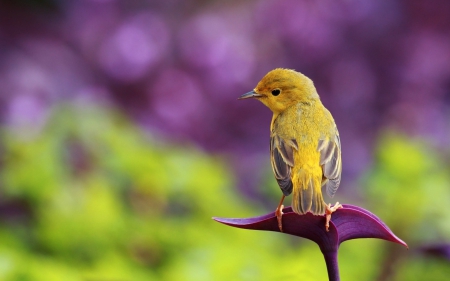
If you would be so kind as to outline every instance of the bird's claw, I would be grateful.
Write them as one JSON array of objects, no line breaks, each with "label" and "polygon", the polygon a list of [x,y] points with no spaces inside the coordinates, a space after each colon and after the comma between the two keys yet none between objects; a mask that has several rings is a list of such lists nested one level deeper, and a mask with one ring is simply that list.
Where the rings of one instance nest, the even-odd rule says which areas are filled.
[{"label": "bird's claw", "polygon": [[326,208],[326,223],[325,225],[327,233],[329,230],[329,223],[331,219],[331,214],[337,210],[338,209],[343,207],[339,202],[335,202],[337,203],[332,207],[331,208],[331,204],[328,204]]},{"label": "bird's claw", "polygon": [[282,217],[283,213],[282,211],[284,207],[284,205],[281,205],[276,209],[275,214],[277,218],[278,224],[278,225],[280,232],[283,232],[282,225]]}]

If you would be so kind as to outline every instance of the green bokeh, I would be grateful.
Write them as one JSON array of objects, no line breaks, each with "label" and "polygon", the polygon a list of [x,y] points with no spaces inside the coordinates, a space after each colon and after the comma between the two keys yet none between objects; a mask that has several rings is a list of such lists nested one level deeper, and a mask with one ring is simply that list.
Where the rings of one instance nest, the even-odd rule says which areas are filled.
[{"label": "green bokeh", "polygon": [[[2,128],[2,167],[1,171],[2,205],[16,206],[16,214],[7,214],[0,223],[0,280],[70,280],[327,280],[326,267],[318,247],[312,242],[274,233],[239,230],[227,227],[211,220],[212,216],[235,217],[254,216],[269,212],[242,197],[236,189],[234,179],[224,159],[204,153],[193,147],[159,141],[145,133],[114,110],[81,104],[73,104],[56,107],[42,133],[25,137],[9,127]],[[389,133],[380,140],[375,163],[362,180],[362,190],[366,193],[367,207],[379,216],[412,247],[409,252],[398,245],[378,240],[358,240],[344,243],[339,254],[342,280],[378,280],[381,271],[391,259],[396,263],[395,271],[387,280],[440,280],[441,276],[448,276],[449,263],[427,259],[416,252],[413,247],[450,237],[449,216],[444,207],[450,200],[448,166],[426,143]],[[261,189],[275,188],[273,177],[264,177]],[[265,195],[273,202],[276,194],[267,191]]]}]

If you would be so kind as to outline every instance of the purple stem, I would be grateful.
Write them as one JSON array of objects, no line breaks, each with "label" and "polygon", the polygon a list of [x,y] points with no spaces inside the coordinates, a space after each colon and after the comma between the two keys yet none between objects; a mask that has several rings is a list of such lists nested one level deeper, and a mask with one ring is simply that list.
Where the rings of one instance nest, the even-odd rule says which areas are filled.
[{"label": "purple stem", "polygon": [[338,262],[338,254],[337,250],[335,251],[330,251],[322,252],[324,256],[327,268],[328,273],[329,281],[340,281],[339,271]]}]

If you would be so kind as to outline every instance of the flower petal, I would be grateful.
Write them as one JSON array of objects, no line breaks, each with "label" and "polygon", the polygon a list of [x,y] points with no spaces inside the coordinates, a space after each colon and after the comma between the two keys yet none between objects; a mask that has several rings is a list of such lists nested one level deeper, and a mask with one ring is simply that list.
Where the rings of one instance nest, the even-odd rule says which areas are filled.
[{"label": "flower petal", "polygon": [[[338,247],[338,235],[336,227],[331,222],[330,224],[329,233],[325,229],[325,216],[315,216],[310,213],[299,215],[293,212],[291,207],[283,208],[282,224],[283,222],[283,233],[302,237],[313,241],[318,244],[322,251],[336,251]],[[234,227],[248,229],[280,232],[275,214],[274,212],[263,216],[243,219],[231,218],[213,218],[214,220]]]},{"label": "flower petal", "polygon": [[[407,244],[395,235],[383,221],[369,211],[359,207],[351,205],[343,205],[343,207],[332,214],[329,231],[327,233],[325,229],[325,220],[324,216],[315,216],[310,213],[299,215],[293,212],[291,207],[283,209],[284,214],[282,218],[284,233],[301,237],[311,240],[317,243],[323,252],[336,250],[342,242],[352,239],[363,238],[375,238],[382,239],[403,245],[407,248]],[[235,227],[247,229],[279,232],[276,216],[274,212],[262,216],[250,218],[212,218],[217,221]]]},{"label": "flower petal", "polygon": [[403,246],[408,247],[406,243],[396,236],[383,221],[369,211],[359,207],[351,205],[343,205],[343,208],[340,209],[332,215],[332,222],[337,227],[339,235],[339,244],[350,239],[365,238],[375,238],[382,239],[403,245]]},{"label": "flower petal", "polygon": [[[396,236],[379,218],[370,212],[362,208],[351,205],[345,205],[332,214],[328,233],[325,228],[325,216],[316,216],[310,213],[299,215],[293,212],[291,207],[283,208],[282,224],[284,233],[301,237],[311,240],[317,243],[323,253],[328,270],[329,280],[340,280],[339,275],[338,259],[337,255],[340,243],[351,239],[362,238],[377,238],[401,244],[407,247],[407,244]],[[280,232],[278,225],[277,219],[274,212],[262,216],[250,218],[213,218],[214,220],[230,226],[246,229],[270,231]]]}]

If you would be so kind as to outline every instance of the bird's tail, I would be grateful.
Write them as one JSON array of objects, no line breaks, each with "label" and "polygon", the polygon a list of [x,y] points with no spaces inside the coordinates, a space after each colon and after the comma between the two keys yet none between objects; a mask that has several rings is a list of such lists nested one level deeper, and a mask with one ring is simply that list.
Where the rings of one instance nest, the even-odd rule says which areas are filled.
[{"label": "bird's tail", "polygon": [[311,212],[315,215],[324,215],[326,207],[326,203],[324,202],[321,190],[321,177],[315,177],[311,174],[307,173],[303,170],[299,170],[297,181],[298,184],[294,184],[293,193],[292,203],[292,207],[294,212],[299,214],[303,214],[307,212]]}]

